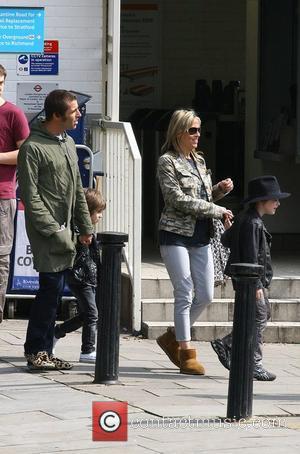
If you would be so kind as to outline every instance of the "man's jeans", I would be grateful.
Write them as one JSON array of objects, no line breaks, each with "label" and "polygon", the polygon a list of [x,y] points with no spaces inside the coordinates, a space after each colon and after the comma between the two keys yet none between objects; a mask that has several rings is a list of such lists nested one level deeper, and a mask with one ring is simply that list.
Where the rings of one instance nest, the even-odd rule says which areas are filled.
[{"label": "man's jeans", "polygon": [[96,288],[77,281],[69,274],[67,280],[67,282],[72,293],[76,297],[79,311],[79,314],[61,324],[56,325],[55,330],[55,337],[58,338],[65,337],[66,333],[73,332],[82,326],[82,338],[81,353],[90,353],[95,351],[96,333],[96,328],[98,317],[98,312],[96,304]]},{"label": "man's jeans", "polygon": [[48,352],[48,354],[52,354],[54,331],[58,303],[63,292],[67,270],[63,271],[50,273],[39,273],[39,289],[31,307],[31,311],[27,331],[26,341],[24,345],[25,350],[25,354],[36,354],[37,352],[44,351]]},{"label": "man's jeans", "polygon": [[13,243],[14,229],[14,220],[16,209],[16,199],[8,199],[2,200],[1,198],[0,203],[0,324],[3,319],[3,314],[5,303],[5,298],[6,292],[9,273],[10,258],[10,254],[12,247]]}]

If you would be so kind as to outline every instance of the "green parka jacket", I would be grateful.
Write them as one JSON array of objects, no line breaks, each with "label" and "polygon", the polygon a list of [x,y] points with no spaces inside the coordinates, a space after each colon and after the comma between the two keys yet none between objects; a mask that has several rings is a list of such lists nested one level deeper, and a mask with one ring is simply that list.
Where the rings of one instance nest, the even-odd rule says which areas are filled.
[{"label": "green parka jacket", "polygon": [[76,148],[73,139],[65,133],[61,139],[48,133],[40,121],[32,129],[30,135],[20,148],[18,158],[18,180],[21,199],[24,203],[26,227],[33,255],[33,261],[35,269],[40,272],[59,272],[72,266],[76,252],[75,244],[74,225],[78,228],[80,234],[84,235],[91,234],[93,230],[88,209],[83,190],[78,166]]}]

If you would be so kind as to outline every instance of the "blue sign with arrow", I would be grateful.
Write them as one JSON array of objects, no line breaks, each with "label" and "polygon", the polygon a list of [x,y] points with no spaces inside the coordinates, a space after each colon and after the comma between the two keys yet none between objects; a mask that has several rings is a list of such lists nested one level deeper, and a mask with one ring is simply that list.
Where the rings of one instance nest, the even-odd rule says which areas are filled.
[{"label": "blue sign with arrow", "polygon": [[0,7],[0,53],[42,53],[44,48],[44,8],[8,7]]}]

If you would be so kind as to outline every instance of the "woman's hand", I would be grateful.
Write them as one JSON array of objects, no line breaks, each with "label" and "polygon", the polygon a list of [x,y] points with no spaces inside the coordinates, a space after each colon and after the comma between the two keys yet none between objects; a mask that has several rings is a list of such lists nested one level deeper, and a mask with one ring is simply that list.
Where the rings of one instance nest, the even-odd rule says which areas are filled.
[{"label": "woman's hand", "polygon": [[232,224],[232,220],[234,216],[231,210],[225,209],[227,211],[224,211],[223,216],[223,222],[225,230],[229,229],[230,228]]},{"label": "woman's hand", "polygon": [[232,220],[234,216],[231,210],[229,210],[225,208],[225,211],[223,213],[223,218],[224,224],[227,220],[231,221]]},{"label": "woman's hand", "polygon": [[232,178],[228,178],[224,180],[223,180],[218,183],[218,186],[223,193],[226,194],[227,194],[233,190],[234,185],[232,180],[230,179]]},{"label": "woman's hand", "polygon": [[224,222],[224,226],[225,230],[228,230],[232,225],[232,223],[230,219],[229,218],[225,218]]}]

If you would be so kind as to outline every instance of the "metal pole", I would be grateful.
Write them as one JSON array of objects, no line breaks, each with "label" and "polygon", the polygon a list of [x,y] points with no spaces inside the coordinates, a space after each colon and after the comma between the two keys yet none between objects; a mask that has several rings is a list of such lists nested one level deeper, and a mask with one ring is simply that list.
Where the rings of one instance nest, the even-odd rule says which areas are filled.
[{"label": "metal pole", "polygon": [[119,345],[120,323],[121,287],[121,263],[122,249],[128,240],[128,235],[123,233],[109,232],[104,232],[97,235],[97,239],[100,241],[102,250],[102,264],[100,276],[100,282],[96,294],[99,314],[98,321],[98,327],[97,346],[94,383],[101,384],[114,384],[118,382],[119,364]]},{"label": "metal pole", "polygon": [[263,267],[259,265],[245,263],[231,264],[232,276],[235,282],[235,302],[233,328],[232,351],[229,381],[227,412],[227,418],[237,420],[250,418],[252,414],[253,388],[253,374],[254,352],[256,340],[256,327],[255,323],[256,309],[256,290],[257,282],[262,271]]}]

